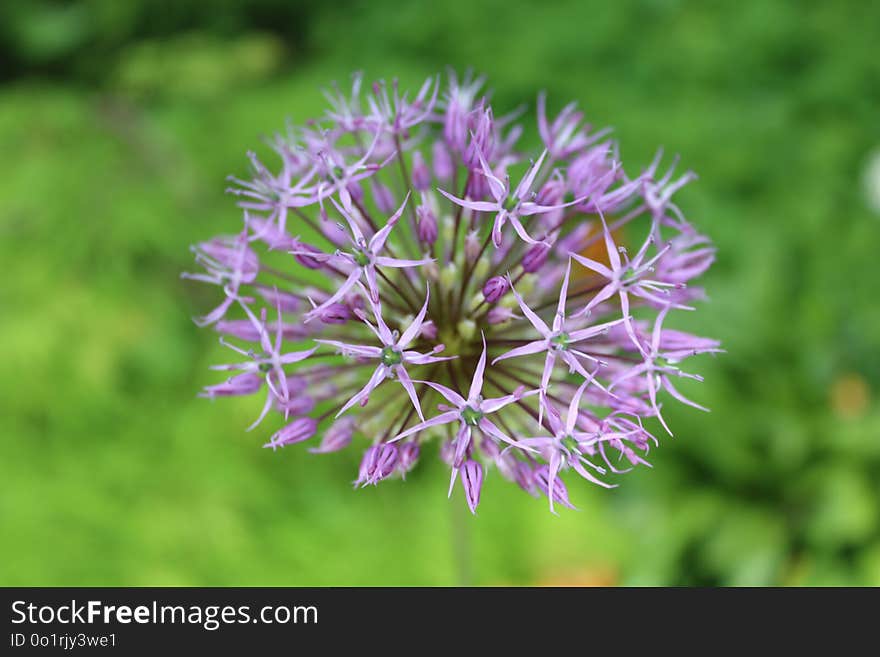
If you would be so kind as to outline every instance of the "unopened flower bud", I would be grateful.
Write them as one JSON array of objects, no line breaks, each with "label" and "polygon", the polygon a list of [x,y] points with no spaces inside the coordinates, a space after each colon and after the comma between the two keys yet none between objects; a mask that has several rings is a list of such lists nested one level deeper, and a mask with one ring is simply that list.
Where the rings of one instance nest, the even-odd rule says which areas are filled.
[{"label": "unopened flower bud", "polygon": [[454,263],[450,263],[441,270],[440,278],[442,285],[448,289],[454,287],[457,281],[458,275],[458,268]]},{"label": "unopened flower bud", "polygon": [[528,463],[516,459],[510,472],[512,473],[514,482],[523,490],[536,498],[538,494],[534,471]]},{"label": "unopened flower bud", "polygon": [[449,152],[446,146],[442,140],[438,140],[434,142],[432,150],[432,162],[435,176],[438,180],[447,181],[452,178],[455,170],[455,165]]},{"label": "unopened flower bud", "polygon": [[434,320],[428,320],[422,324],[420,331],[420,335],[426,339],[433,340],[437,338],[438,332],[437,328],[433,321]]},{"label": "unopened flower bud", "polygon": [[[250,342],[259,342],[261,338],[260,326],[247,319],[221,320],[216,323],[214,328],[219,333],[232,336]],[[266,331],[274,336],[280,328],[283,339],[294,340],[300,339],[308,335],[308,329],[301,324],[289,324],[279,320],[266,326]]]},{"label": "unopened flower bud", "polygon": [[211,386],[205,387],[199,396],[211,399],[222,396],[235,396],[252,394],[258,391],[262,386],[264,378],[254,373],[242,373],[229,378],[226,382]]},{"label": "unopened flower bud", "polygon": [[[485,111],[477,112],[472,116],[474,124],[470,133],[470,138],[465,149],[464,160],[467,167],[472,170],[479,170],[481,166],[480,155],[485,156],[492,151],[492,143],[494,135],[493,117],[491,109],[486,109]],[[485,180],[484,176],[471,176],[471,183],[478,179]]]},{"label": "unopened flower bud", "polygon": [[415,466],[420,454],[420,446],[416,441],[404,443],[399,449],[398,470],[403,474],[410,472]]},{"label": "unopened flower bud", "polygon": [[359,475],[355,485],[365,486],[369,484],[374,485],[394,472],[398,459],[398,449],[396,445],[385,443],[379,443],[368,448],[363,456],[359,470]]},{"label": "unopened flower bud", "polygon": [[535,273],[546,263],[549,253],[549,246],[539,243],[530,247],[523,256],[522,263],[523,270],[527,273]]},{"label": "unopened flower bud", "polygon": [[419,205],[416,210],[418,220],[417,231],[419,240],[424,244],[433,245],[437,238],[438,234],[438,229],[436,216],[429,206],[425,205]]},{"label": "unopened flower bud", "polygon": [[468,262],[472,264],[479,256],[481,248],[480,240],[476,230],[470,232],[465,236],[464,249],[465,256]]},{"label": "unopened flower bud", "polygon": [[386,214],[391,214],[397,209],[395,203],[394,197],[389,187],[373,179],[372,184],[372,192],[374,201],[379,212]]},{"label": "unopened flower bud", "polygon": [[362,187],[360,183],[356,181],[350,181],[346,187],[346,189],[350,195],[352,199],[358,202],[362,202],[364,197],[364,192]]},{"label": "unopened flower bud", "polygon": [[276,399],[276,405],[279,411],[285,414],[286,417],[304,415],[311,412],[314,408],[315,404],[315,400],[311,397],[307,395],[298,395],[286,400]]},{"label": "unopened flower bud", "polygon": [[488,311],[487,316],[488,324],[495,325],[504,323],[515,317],[514,312],[509,308],[502,306],[495,306]]},{"label": "unopened flower bud", "polygon": [[414,189],[418,191],[425,191],[431,188],[431,173],[420,151],[416,151],[413,155],[412,166],[412,181]]},{"label": "unopened flower bud", "polygon": [[336,421],[325,433],[319,447],[308,449],[313,453],[331,453],[346,448],[351,442],[354,430],[355,420],[353,416],[345,416]]},{"label": "unopened flower bud", "polygon": [[483,480],[483,470],[482,466],[479,462],[469,459],[462,464],[459,471],[468,506],[472,513],[476,514],[476,509],[480,500],[480,496]]},{"label": "unopened flower bud", "polygon": [[480,450],[486,457],[494,460],[500,455],[501,451],[496,442],[492,439],[484,437],[479,446]]},{"label": "unopened flower bud", "polygon": [[476,325],[474,321],[470,319],[463,319],[458,323],[457,328],[460,335],[466,340],[472,340],[476,334]]},{"label": "unopened flower bud", "polygon": [[576,509],[569,500],[567,488],[562,480],[557,476],[550,482],[550,471],[548,465],[542,465],[535,469],[533,475],[533,480],[539,491],[548,497],[552,508],[554,503],[561,504],[566,507],[572,509]]},{"label": "unopened flower bud", "polygon": [[232,240],[225,238],[217,238],[199,244],[197,250],[226,268],[240,273],[244,282],[252,282],[256,277],[259,271],[259,260],[255,251],[241,242],[239,237]]},{"label": "unopened flower bud", "polygon": [[274,308],[279,308],[283,312],[295,312],[300,308],[301,302],[299,297],[286,292],[280,291],[275,288],[262,287],[258,287],[257,291],[266,301],[270,305]]},{"label": "unopened flower bud", "polygon": [[315,433],[317,427],[317,423],[315,419],[308,417],[302,417],[295,420],[275,433],[264,447],[270,447],[274,449],[288,445],[298,443],[306,440],[312,437]]},{"label": "unopened flower bud", "polygon": [[347,305],[340,303],[334,303],[321,310],[319,314],[319,319],[326,324],[344,324],[351,318],[351,311]]},{"label": "unopened flower bud", "polygon": [[[305,253],[296,253],[294,257],[299,264],[310,269],[319,269],[322,267],[322,263],[317,259],[310,256]],[[322,254],[323,252],[316,247],[305,243],[301,243],[298,250],[317,254]]]},{"label": "unopened flower bud", "polygon": [[484,298],[487,303],[494,303],[504,295],[508,289],[508,282],[506,278],[501,276],[495,276],[486,281],[482,289]]}]

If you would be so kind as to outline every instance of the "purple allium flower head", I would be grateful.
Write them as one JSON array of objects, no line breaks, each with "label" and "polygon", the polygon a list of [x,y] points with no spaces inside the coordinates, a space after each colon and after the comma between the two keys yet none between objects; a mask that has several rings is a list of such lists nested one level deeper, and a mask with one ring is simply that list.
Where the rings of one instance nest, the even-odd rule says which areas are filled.
[{"label": "purple allium flower head", "polygon": [[258,395],[263,408],[249,430],[269,422],[267,447],[276,448],[320,437],[308,451],[327,454],[348,448],[361,435],[370,439],[357,476],[357,487],[404,476],[418,464],[424,442],[440,440],[440,458],[450,469],[449,494],[460,477],[467,507],[476,511],[485,477],[496,472],[532,496],[547,496],[552,510],[572,506],[564,479],[571,476],[611,489],[623,473],[645,465],[659,429],[671,432],[664,414],[672,404],[707,410],[680,391],[676,380],[702,381],[689,367],[695,356],[721,353],[720,343],[672,323],[706,299],[699,280],[715,260],[715,246],[686,220],[674,197],[697,176],[662,164],[662,151],[635,177],[629,176],[608,130],[593,131],[573,102],[548,115],[546,95],[538,94],[536,132],[542,143],[541,151],[526,151],[517,145],[524,130],[522,112],[496,113],[482,77],[450,75],[445,87],[433,76],[412,94],[393,81],[367,85],[359,73],[344,91],[335,85],[326,94],[330,107],[323,117],[287,129],[268,141],[281,160],[276,171],[249,153],[251,178],[231,180],[243,220],[240,231],[230,228],[192,248],[199,271],[183,277],[213,286],[217,299],[196,323],[212,326],[239,362],[214,366],[228,378],[199,392],[203,398]]}]

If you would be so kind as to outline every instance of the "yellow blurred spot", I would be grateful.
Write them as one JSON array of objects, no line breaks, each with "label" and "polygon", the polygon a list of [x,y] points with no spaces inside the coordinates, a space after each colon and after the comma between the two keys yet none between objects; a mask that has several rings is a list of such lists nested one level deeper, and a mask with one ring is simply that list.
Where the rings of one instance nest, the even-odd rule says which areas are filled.
[{"label": "yellow blurred spot", "polygon": [[[591,229],[587,236],[591,243],[581,250],[579,255],[586,257],[605,265],[610,266],[607,250],[602,231],[601,223],[597,221],[591,227]],[[572,279],[580,279],[593,278],[598,280],[602,277],[600,277],[590,270],[580,266],[573,266],[572,273]],[[622,233],[620,229],[611,231],[611,234],[616,244],[620,244]]]},{"label": "yellow blurred spot", "polygon": [[541,577],[536,581],[537,586],[554,587],[604,587],[617,586],[619,579],[617,570],[609,564],[595,564],[588,567],[556,572]]},{"label": "yellow blurred spot", "polygon": [[849,373],[838,377],[832,384],[830,392],[830,400],[833,411],[838,415],[845,418],[856,418],[864,414],[870,402],[870,390],[866,381],[859,374]]}]

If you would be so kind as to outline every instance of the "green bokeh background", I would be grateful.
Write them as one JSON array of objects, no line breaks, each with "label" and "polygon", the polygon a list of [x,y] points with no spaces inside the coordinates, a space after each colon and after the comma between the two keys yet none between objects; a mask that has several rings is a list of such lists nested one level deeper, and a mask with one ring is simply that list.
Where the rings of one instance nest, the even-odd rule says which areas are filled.
[{"label": "green bokeh background", "polygon": [[254,399],[207,401],[194,397],[200,387],[216,380],[206,367],[227,358],[210,332],[198,330],[189,320],[210,298],[178,278],[190,264],[189,244],[239,225],[233,199],[223,194],[226,174],[246,174],[246,152],[290,117],[300,121],[323,111],[322,87],[357,70],[412,85],[448,65],[488,73],[497,108],[513,108],[546,88],[554,108],[576,98],[596,125],[614,125],[628,168],[638,170],[661,144],[702,176],[678,197],[686,214],[718,243],[718,262],[705,281],[712,301],[677,326],[721,338],[729,353],[697,364],[706,381],[694,394],[712,414],[674,407],[667,415],[677,434],[652,453],[654,468],[635,471],[613,492],[571,483],[572,498],[581,510],[556,515],[491,473],[477,518],[465,518],[476,584],[880,585],[880,310],[877,268],[880,218],[866,200],[864,179],[871,153],[880,145],[880,4],[873,2],[584,2],[525,4],[477,1],[328,3],[241,1],[6,0],[0,4],[0,477],[0,585],[445,585],[457,582],[450,528],[463,499],[446,500],[447,473],[431,454],[408,479],[353,492],[359,449],[319,458],[298,447],[272,452],[244,429],[258,410]]}]

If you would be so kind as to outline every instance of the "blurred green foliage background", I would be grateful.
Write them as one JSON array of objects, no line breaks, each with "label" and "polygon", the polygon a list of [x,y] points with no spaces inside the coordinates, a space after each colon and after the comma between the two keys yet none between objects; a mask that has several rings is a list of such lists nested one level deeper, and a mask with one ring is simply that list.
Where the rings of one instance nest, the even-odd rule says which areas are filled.
[{"label": "blurred green foliage background", "polygon": [[359,69],[411,85],[449,65],[488,73],[497,108],[512,108],[547,88],[552,108],[576,98],[596,125],[614,125],[627,167],[636,172],[661,144],[702,176],[678,197],[686,214],[718,243],[719,260],[705,282],[712,302],[680,320],[679,327],[721,338],[729,353],[698,363],[707,382],[693,392],[714,411],[707,415],[681,407],[667,413],[677,436],[652,453],[654,467],[629,474],[614,492],[571,483],[572,498],[581,510],[552,517],[545,506],[490,473],[478,517],[467,519],[475,584],[880,585],[880,310],[877,265],[880,217],[868,202],[869,160],[880,144],[880,2],[687,2],[670,0],[525,4],[478,1],[322,3],[299,1],[4,0],[0,5],[0,334],[3,375],[0,379],[0,585],[443,585],[457,582],[449,527],[463,500],[446,501],[446,472],[431,454],[408,480],[352,491],[360,449],[318,458],[299,446],[272,453],[244,429],[258,410],[253,399],[210,402],[194,397],[200,387],[217,379],[206,367],[226,358],[211,332],[196,329],[189,317],[207,304],[177,278],[190,264],[189,244],[239,226],[234,201],[223,193],[225,175],[246,173],[246,152],[290,117],[302,121],[323,111],[320,88]]}]

